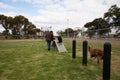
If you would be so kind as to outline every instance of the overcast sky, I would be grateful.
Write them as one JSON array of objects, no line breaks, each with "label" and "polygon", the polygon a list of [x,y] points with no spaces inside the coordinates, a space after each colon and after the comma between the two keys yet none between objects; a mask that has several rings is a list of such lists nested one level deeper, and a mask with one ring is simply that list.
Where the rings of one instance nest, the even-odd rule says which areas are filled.
[{"label": "overcast sky", "polygon": [[[104,13],[107,12],[110,7],[115,4],[119,7],[120,7],[120,0],[0,0],[0,14],[3,14],[7,16],[11,16],[13,17],[17,15],[22,15],[29,19],[29,20],[39,28],[48,29],[50,27],[52,27],[51,30],[55,31],[55,32],[59,30],[63,30],[69,27],[74,29],[81,28],[83,27],[85,23],[94,20],[96,18],[103,17]],[[0,29],[2,29],[1,27]]]}]

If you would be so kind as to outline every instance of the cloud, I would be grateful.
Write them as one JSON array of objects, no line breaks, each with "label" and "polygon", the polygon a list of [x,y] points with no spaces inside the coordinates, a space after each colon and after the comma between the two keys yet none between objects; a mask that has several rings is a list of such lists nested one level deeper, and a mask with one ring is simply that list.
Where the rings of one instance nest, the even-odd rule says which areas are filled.
[{"label": "cloud", "polygon": [[[96,18],[103,17],[104,13],[107,12],[107,11],[111,6],[112,5],[116,4],[119,5],[118,1],[119,3],[120,1],[118,0],[96,0],[98,1],[94,0],[80,0],[82,1],[78,0],[36,0],[32,2],[33,4],[37,5],[38,9],[39,9],[38,11],[39,15],[35,16],[32,18],[33,22],[39,25],[40,26],[51,26],[51,25],[57,30],[63,29],[62,30],[69,27],[73,28],[77,27],[81,27],[82,28],[86,22],[92,21],[92,20]],[[69,26],[67,20],[67,19],[69,19]],[[57,25],[57,29],[56,27]]]},{"label": "cloud", "polygon": [[[10,15],[15,15],[22,14],[28,18],[39,28],[43,26],[46,27],[52,26],[52,28],[56,30],[56,31],[62,29],[62,30],[69,27],[73,28],[78,27],[83,27],[85,23],[94,20],[96,18],[103,17],[104,13],[107,12],[110,7],[115,4],[120,7],[120,0],[89,0],[11,0],[16,3],[19,2],[24,2],[24,4],[26,4],[28,3],[37,8],[37,10],[36,12],[27,14],[23,12],[8,12],[5,14]],[[5,8],[9,7],[11,5],[9,5],[2,3],[0,4],[0,8],[1,6]],[[36,15],[30,16],[35,13],[39,13]],[[67,21],[69,18],[69,24]],[[25,9],[28,10],[30,9]]]},{"label": "cloud", "polygon": [[14,7],[9,5],[2,2],[0,2],[0,8],[3,9],[17,9]]},{"label": "cloud", "polygon": [[[63,22],[63,23],[69,18],[71,22],[72,23],[77,24],[75,23],[80,23],[80,21],[85,21],[85,19],[91,20],[90,16],[91,17],[93,18],[94,15],[96,17],[98,15],[99,17],[99,12],[101,15],[101,12],[99,9],[104,8],[101,6],[97,8],[100,8],[97,10],[95,10],[94,6],[89,7],[91,6],[87,5],[89,6],[85,6],[88,4],[84,2],[84,4],[83,4],[78,0],[75,2],[74,0],[72,1],[65,0],[65,2],[61,3],[65,6],[62,6],[62,5],[58,3],[59,4],[54,4],[54,5],[52,4],[46,5],[45,9],[40,9],[39,12],[38,10],[39,14],[40,15],[36,16],[37,17],[39,16],[39,19],[36,19],[43,22],[46,21],[44,22],[49,22],[54,23],[52,22],[57,23],[58,21],[58,24]],[[97,12],[98,14],[96,15]]]},{"label": "cloud", "polygon": [[4,14],[6,16],[12,16],[13,17],[17,15],[17,13],[15,12],[1,12],[1,14]]}]

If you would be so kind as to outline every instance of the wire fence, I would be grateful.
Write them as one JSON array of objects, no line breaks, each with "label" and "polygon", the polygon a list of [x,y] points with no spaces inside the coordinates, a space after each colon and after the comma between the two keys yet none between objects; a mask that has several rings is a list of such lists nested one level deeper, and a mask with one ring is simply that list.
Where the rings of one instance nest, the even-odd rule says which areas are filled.
[{"label": "wire fence", "polygon": [[[69,33],[69,37],[67,35],[67,34],[60,35],[65,38],[67,37],[67,38],[72,38],[70,37],[74,38],[72,37],[80,38],[84,38],[97,39],[104,39],[102,40],[106,39],[104,40],[109,39],[116,40],[120,40],[120,31],[119,33],[115,33],[115,30],[114,33],[113,33],[109,31],[113,29],[109,28],[106,28],[102,29],[103,28],[99,29],[93,30],[84,31],[77,33],[73,32],[75,33]],[[0,39],[44,39],[45,37],[45,32],[44,34],[38,35],[4,35],[0,34]],[[104,31],[105,29],[106,31],[109,30],[108,32],[104,33],[103,33],[101,34],[103,35],[99,34],[99,32]],[[90,35],[87,35],[91,32],[95,33],[91,35],[93,36],[90,38]]]},{"label": "wire fence", "polygon": [[11,35],[3,36],[5,35],[0,35],[0,39],[44,39],[44,36],[31,35],[23,35],[25,36],[17,35]]},{"label": "wire fence", "polygon": [[89,30],[88,30],[84,32],[83,33],[83,37],[85,35],[86,37],[86,34],[89,38],[91,35],[91,38],[120,38],[120,32],[117,32],[117,30],[113,28],[103,28],[103,29]]}]

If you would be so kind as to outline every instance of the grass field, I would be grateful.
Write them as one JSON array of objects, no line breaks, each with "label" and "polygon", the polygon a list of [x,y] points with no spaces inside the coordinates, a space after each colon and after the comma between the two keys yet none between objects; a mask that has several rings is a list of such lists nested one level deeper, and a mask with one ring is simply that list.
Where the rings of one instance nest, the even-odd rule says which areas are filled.
[{"label": "grass field", "polygon": [[[82,51],[82,40],[77,40],[76,53],[76,59],[72,59],[72,39],[64,39],[63,42],[68,51],[69,52],[63,53],[58,53],[57,49],[53,48],[52,49],[51,51],[47,51],[46,44],[45,40],[0,40],[0,80],[101,80],[102,78],[102,63],[98,65],[91,61],[88,55],[88,65],[86,66],[82,66],[82,55],[81,57]],[[112,49],[111,72],[111,80],[120,80],[120,45],[118,44],[112,44]],[[95,43],[91,41],[90,40],[89,45],[96,46],[100,48],[103,48],[103,44],[101,43]]]}]

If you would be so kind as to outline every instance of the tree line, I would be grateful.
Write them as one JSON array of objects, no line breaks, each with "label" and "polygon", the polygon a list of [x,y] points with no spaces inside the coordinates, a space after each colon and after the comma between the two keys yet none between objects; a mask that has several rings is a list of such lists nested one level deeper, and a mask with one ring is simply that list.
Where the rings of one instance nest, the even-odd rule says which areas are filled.
[{"label": "tree line", "polygon": [[[81,32],[81,34],[85,34],[91,38],[92,37],[97,34],[97,35],[101,36],[105,35],[110,32],[111,32],[111,28],[115,28],[116,30],[116,35],[119,36],[120,34],[120,8],[116,5],[112,5],[108,10],[108,11],[104,13],[103,18],[99,17],[101,18],[97,18],[90,22],[88,22],[85,24],[84,25],[85,28],[87,28],[87,31],[83,32],[83,31],[79,29],[77,30],[73,30],[72,28],[68,28],[64,30],[66,31],[58,31],[57,33],[62,36],[74,37],[75,36]],[[36,26],[25,17],[21,15],[15,16],[16,17],[6,16],[2,14],[0,14],[0,23],[5,30],[1,33],[6,36],[12,35],[13,36],[29,35],[35,35],[39,32],[42,31],[38,28],[36,28]]]},{"label": "tree line", "polygon": [[63,31],[62,30],[57,32],[57,34],[61,35],[59,36],[68,37],[75,37],[83,30],[79,29],[75,30],[71,28],[68,28]]},{"label": "tree line", "polygon": [[116,5],[112,5],[108,10],[108,11],[104,13],[103,18],[97,18],[90,22],[88,22],[83,26],[88,29],[87,30],[85,33],[90,37],[90,38],[94,36],[96,34],[100,36],[105,35],[107,33],[111,32],[111,28],[117,29],[116,30],[116,36],[119,36],[120,34],[120,8]]},{"label": "tree line", "polygon": [[28,35],[36,35],[38,31],[39,33],[40,31],[40,29],[39,28],[35,28],[37,27],[25,17],[21,15],[15,16],[16,17],[6,16],[2,14],[0,14],[0,23],[1,25],[4,29],[5,30],[1,33],[6,36],[12,35],[15,39],[16,37],[14,36]]}]

